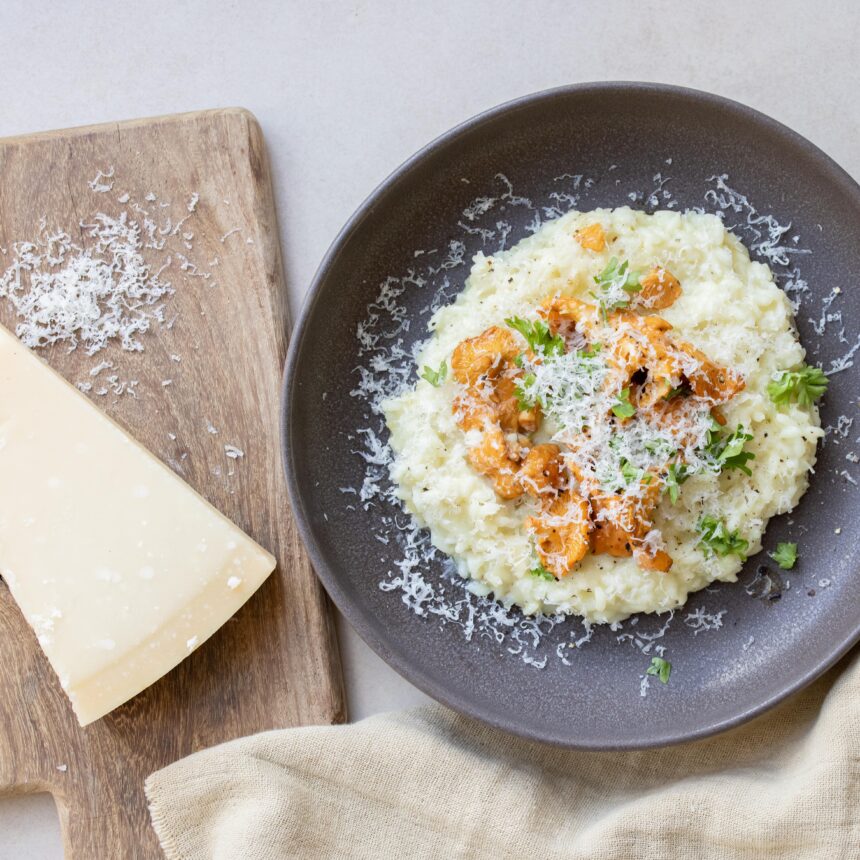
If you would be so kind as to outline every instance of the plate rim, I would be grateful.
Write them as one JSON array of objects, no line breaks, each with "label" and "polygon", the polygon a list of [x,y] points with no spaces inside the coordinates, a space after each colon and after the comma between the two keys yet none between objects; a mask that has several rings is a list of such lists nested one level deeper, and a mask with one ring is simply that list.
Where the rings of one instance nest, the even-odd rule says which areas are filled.
[{"label": "plate rim", "polygon": [[428,696],[459,713],[514,736],[563,748],[587,751],[623,751],[659,748],[704,739],[743,724],[771,709],[816,680],[832,667],[860,640],[860,617],[851,633],[811,669],[781,691],[731,717],[709,723],[696,730],[679,733],[663,732],[644,739],[574,740],[560,733],[535,731],[484,711],[470,701],[449,693],[445,687],[390,648],[383,637],[378,635],[363,613],[354,606],[333,571],[328,567],[307,513],[294,463],[290,417],[293,398],[298,395],[293,384],[302,346],[328,272],[334,267],[345,243],[373,211],[381,198],[396,188],[397,183],[426,158],[487,123],[527,107],[561,97],[620,93],[681,97],[698,101],[764,126],[812,156],[837,184],[844,187],[860,212],[860,183],[818,146],[783,123],[736,100],[702,90],[665,83],[615,80],[576,83],[537,91],[508,100],[476,114],[435,137],[400,164],[369,193],[333,239],[313,276],[292,331],[281,384],[279,439],[288,492],[297,527],[318,579],[342,615],[370,649],[406,680]]}]

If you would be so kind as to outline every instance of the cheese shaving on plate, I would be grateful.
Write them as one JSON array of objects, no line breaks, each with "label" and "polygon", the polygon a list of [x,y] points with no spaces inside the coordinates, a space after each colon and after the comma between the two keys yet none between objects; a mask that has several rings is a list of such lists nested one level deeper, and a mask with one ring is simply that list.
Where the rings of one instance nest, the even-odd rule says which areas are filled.
[{"label": "cheese shaving on plate", "polygon": [[[517,194],[506,177],[498,177],[499,188],[481,195],[463,216],[463,224],[483,226],[479,235],[464,230],[445,247],[417,250],[413,256],[421,265],[385,280],[356,330],[360,360],[353,395],[367,404],[367,424],[351,440],[365,472],[357,485],[343,488],[346,511],[359,507],[376,510],[379,524],[376,536],[391,560],[391,567],[380,588],[397,596],[415,615],[458,627],[467,639],[488,639],[536,668],[547,654],[567,665],[578,648],[587,646],[598,630],[586,619],[566,617],[546,601],[535,615],[524,615],[514,602],[507,606],[495,599],[493,587],[471,577],[461,561],[455,562],[435,547],[423,520],[403,510],[404,502],[389,474],[394,462],[383,420],[383,407],[412,390],[416,371],[449,355],[457,341],[452,337],[431,351],[427,342],[408,347],[410,325],[417,325],[406,305],[424,294],[422,319],[426,321],[457,296],[467,255],[484,248],[475,262],[481,270],[495,269],[498,282],[504,280],[504,267],[499,267],[496,255],[513,233],[513,212],[529,234],[580,205],[581,196],[589,195],[595,180],[573,173],[555,178],[566,189],[552,194],[547,201],[532,201]],[[796,309],[807,300],[808,288],[801,269],[805,252],[796,235],[786,242],[790,230],[771,216],[760,215],[745,196],[731,189],[725,176],[710,179],[702,212],[709,208],[746,239],[754,253],[767,259]],[[655,647],[649,636],[663,637],[671,624],[672,612],[653,623],[638,616],[611,625],[640,650]],[[697,344],[716,360],[727,360],[744,349],[745,328],[736,339],[706,338]],[[637,198],[672,209],[671,176],[657,175],[651,191],[637,192]],[[683,489],[691,504],[705,507],[714,497],[706,476],[690,478]],[[650,440],[639,427],[624,442],[627,459],[642,467],[648,460],[638,460]],[[717,557],[703,560],[701,550],[692,548],[698,565],[729,579],[734,562]],[[695,271],[705,263],[695,243],[681,242],[674,254]],[[480,494],[468,501],[469,508],[490,514],[499,509],[499,501]],[[727,298],[697,306],[695,328],[699,328]],[[754,370],[762,354],[754,348],[737,362],[744,371]],[[721,254],[734,258],[744,249],[731,237]],[[702,239],[721,242],[722,231],[709,226]],[[754,411],[748,395],[740,394],[738,406],[743,413]],[[755,262],[749,270],[760,284],[767,270]],[[666,540],[665,523],[660,523],[648,540]],[[546,596],[561,585],[534,579]],[[444,386],[421,398],[447,400]],[[429,451],[434,458],[445,454],[431,438]],[[526,540],[521,556],[524,568],[532,556]],[[547,294],[537,290],[528,303],[532,308]],[[764,517],[751,517],[752,529],[763,529]],[[499,309],[496,320],[516,312],[512,306]],[[476,317],[472,334],[476,334],[484,322]],[[707,613],[723,620],[722,609]],[[797,439],[802,448],[816,441]]]}]

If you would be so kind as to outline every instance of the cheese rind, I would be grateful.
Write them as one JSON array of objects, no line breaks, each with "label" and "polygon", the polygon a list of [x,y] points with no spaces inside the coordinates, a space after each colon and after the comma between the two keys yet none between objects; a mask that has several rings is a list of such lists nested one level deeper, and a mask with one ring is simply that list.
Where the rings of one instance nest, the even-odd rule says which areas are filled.
[{"label": "cheese rind", "polygon": [[0,571],[59,678],[82,726],[94,721],[148,687],[206,640],[245,603],[276,566],[273,558],[17,340],[0,325]]}]

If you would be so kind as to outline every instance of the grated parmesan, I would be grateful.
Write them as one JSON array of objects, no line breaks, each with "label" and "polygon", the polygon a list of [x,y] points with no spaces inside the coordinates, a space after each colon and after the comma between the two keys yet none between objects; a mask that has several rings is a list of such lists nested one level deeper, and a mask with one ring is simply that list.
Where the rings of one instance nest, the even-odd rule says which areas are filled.
[{"label": "grated parmesan", "polygon": [[[566,188],[542,204],[517,195],[507,177],[496,176],[499,188],[479,196],[462,214],[469,227],[482,226],[476,234],[464,230],[445,247],[413,254],[423,265],[381,282],[378,294],[355,331],[361,363],[356,369],[357,381],[351,394],[367,405],[367,427],[353,439],[362,463],[361,487],[342,487],[341,492],[361,498],[361,508],[374,507],[378,515],[377,540],[389,547],[389,571],[378,587],[398,597],[406,609],[421,617],[458,628],[466,640],[477,638],[502,646],[511,641],[519,655],[539,660],[549,652],[564,665],[574,665],[568,655],[591,642],[596,629],[586,620],[556,615],[523,616],[516,606],[507,610],[471,581],[464,580],[456,564],[435,549],[428,533],[405,511],[387,475],[392,458],[381,419],[383,402],[412,385],[414,357],[423,345],[407,346],[410,317],[401,296],[418,294],[428,297],[421,312],[425,320],[454,297],[460,284],[468,245],[503,247],[510,232],[496,210],[514,207],[527,212],[525,233],[535,233],[547,219],[555,218],[581,203],[586,177],[571,173],[554,178]],[[791,248],[780,240],[791,228],[778,223],[773,216],[760,214],[745,196],[729,187],[726,175],[708,179],[704,206],[718,213],[734,231],[745,237],[753,252],[768,261],[796,310],[810,292],[797,261],[809,252],[798,246],[799,238],[793,235]],[[649,636],[666,634],[673,616],[643,637],[632,637],[632,630],[640,626],[638,616],[614,627],[631,629],[630,641],[640,649],[655,645]],[[669,181],[659,177],[659,196],[668,203],[673,202],[662,195]],[[654,188],[636,193],[642,201],[656,192]],[[641,676],[643,695],[648,691],[648,676]],[[346,512],[357,510],[354,504],[344,504]],[[751,636],[743,650],[750,648],[755,639]]]},{"label": "grated parmesan", "polygon": [[[175,287],[165,276],[173,261],[170,255],[156,264],[147,258],[151,251],[162,251],[196,209],[199,194],[192,194],[187,215],[175,224],[166,212],[171,204],[160,201],[157,215],[125,191],[115,199],[121,209],[111,214],[98,210],[72,228],[50,224],[46,216],[39,219],[34,238],[12,242],[11,249],[0,249],[8,259],[0,278],[0,299],[9,303],[17,316],[15,332],[26,346],[36,349],[63,343],[70,351],[81,348],[91,357],[113,344],[130,353],[143,351],[143,335],[156,325],[171,330],[176,319],[166,314]],[[118,180],[114,166],[99,170],[88,185],[93,194],[103,195],[112,190]],[[135,396],[136,380],[121,380],[115,375],[93,392],[100,396],[127,394]],[[88,371],[93,378],[115,368],[112,361],[100,361]],[[92,393],[92,383],[77,383],[79,390]],[[159,199],[153,191],[146,195],[146,203],[153,204]]]}]

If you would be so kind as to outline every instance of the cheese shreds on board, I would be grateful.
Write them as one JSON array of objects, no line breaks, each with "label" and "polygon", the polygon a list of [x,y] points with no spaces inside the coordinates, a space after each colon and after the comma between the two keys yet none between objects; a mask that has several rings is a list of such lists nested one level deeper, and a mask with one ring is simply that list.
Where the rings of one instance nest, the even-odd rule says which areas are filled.
[{"label": "cheese shreds on board", "polygon": [[0,325],[0,547],[0,572],[57,674],[82,726],[98,719],[159,679],[222,626],[248,599],[275,568],[275,559],[196,493]]},{"label": "cheese shreds on board", "polygon": [[148,330],[153,322],[163,320],[165,303],[173,293],[173,287],[161,278],[166,265],[154,272],[142,256],[143,232],[140,224],[123,212],[118,219],[101,213],[94,216],[92,223],[80,223],[79,231],[89,244],[83,249],[63,230],[49,230],[44,219],[40,222],[39,235],[35,241],[15,243],[13,263],[0,276],[0,296],[11,303],[19,319],[15,332],[28,347],[41,347],[64,341],[73,350],[81,343],[90,356],[106,347],[111,340],[118,339],[124,351],[140,351],[144,348],[138,337]]}]

